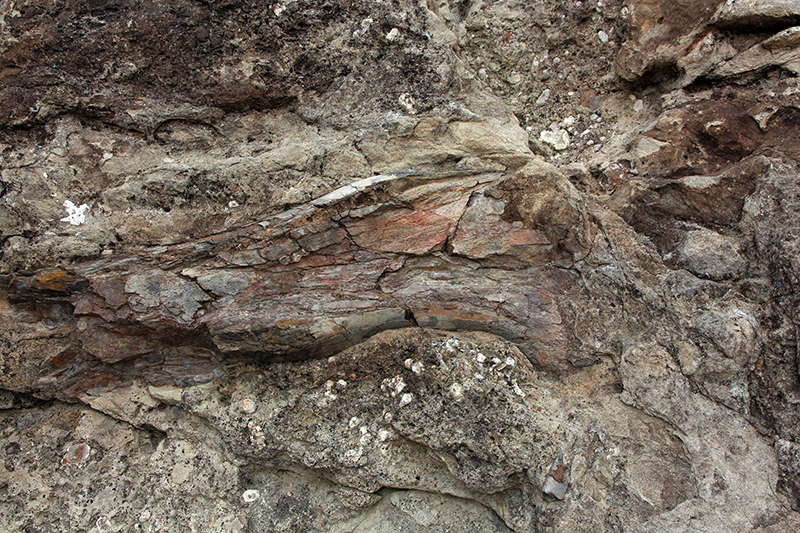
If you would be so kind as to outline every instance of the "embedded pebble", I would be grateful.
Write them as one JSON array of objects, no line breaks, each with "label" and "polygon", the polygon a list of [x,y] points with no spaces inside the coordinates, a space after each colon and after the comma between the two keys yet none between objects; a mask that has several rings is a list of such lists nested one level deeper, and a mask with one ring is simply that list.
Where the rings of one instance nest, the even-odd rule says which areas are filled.
[{"label": "embedded pebble", "polygon": [[601,42],[605,44],[606,43],[608,43],[609,39],[609,35],[604,31],[600,30],[597,35]]},{"label": "embedded pebble", "polygon": [[387,40],[392,41],[396,40],[400,35],[400,31],[397,27],[393,28],[387,33],[386,38]]},{"label": "embedded pebble", "polygon": [[546,494],[559,500],[563,500],[567,492],[569,481],[569,476],[566,470],[566,466],[563,460],[563,454],[559,451],[557,458],[553,463],[545,478],[545,483],[542,490]]},{"label": "embedded pebble", "polygon": [[360,447],[359,449],[350,449],[345,452],[345,457],[353,462],[358,462],[363,455],[363,451]]},{"label": "embedded pebble", "polygon": [[550,96],[550,90],[548,89],[544,89],[536,101],[536,104],[539,105],[546,103]]},{"label": "embedded pebble", "polygon": [[76,443],[71,446],[62,458],[61,463],[63,465],[73,465],[80,469],[84,468],[88,461],[91,451],[91,447],[84,443]]},{"label": "embedded pebble", "polygon": [[416,114],[415,104],[415,100],[409,93],[404,93],[399,96],[399,102],[401,106],[405,109],[407,113],[412,114]]},{"label": "embedded pebble", "polygon": [[412,364],[411,367],[412,372],[413,372],[418,375],[422,373],[424,369],[424,366],[422,362],[418,361]]},{"label": "embedded pebble", "polygon": [[633,108],[635,112],[638,112],[643,110],[644,104],[642,100],[641,99],[637,99],[634,103]]},{"label": "embedded pebble", "polygon": [[524,398],[526,395],[519,386],[516,379],[512,379],[512,386],[515,394],[520,397]]},{"label": "embedded pebble", "polygon": [[400,402],[399,403],[399,407],[403,407],[406,405],[410,404],[413,400],[413,395],[410,393],[404,393],[401,398]]},{"label": "embedded pebble", "polygon": [[113,527],[109,520],[106,516],[100,516],[96,521],[96,527],[99,533],[108,533],[112,531]]},{"label": "embedded pebble", "polygon": [[239,406],[239,410],[243,413],[248,414],[253,414],[257,410],[257,406],[255,402],[250,398],[246,398],[241,402]]},{"label": "embedded pebble", "polygon": [[250,489],[245,491],[242,495],[242,499],[243,499],[245,503],[250,503],[259,499],[260,495],[259,491],[254,489]]},{"label": "embedded pebble", "polygon": [[463,387],[460,383],[455,383],[449,387],[449,389],[451,393],[456,400],[459,400],[463,398]]},{"label": "embedded pebble", "polygon": [[540,140],[552,146],[554,149],[559,151],[564,150],[569,146],[570,140],[569,135],[566,131],[559,129],[555,130],[557,131],[545,130],[540,133]]},{"label": "embedded pebble", "polygon": [[406,384],[401,376],[395,376],[394,378],[388,379],[384,379],[382,383],[382,389],[386,391],[390,392],[391,397],[395,397],[402,392],[406,385]]}]

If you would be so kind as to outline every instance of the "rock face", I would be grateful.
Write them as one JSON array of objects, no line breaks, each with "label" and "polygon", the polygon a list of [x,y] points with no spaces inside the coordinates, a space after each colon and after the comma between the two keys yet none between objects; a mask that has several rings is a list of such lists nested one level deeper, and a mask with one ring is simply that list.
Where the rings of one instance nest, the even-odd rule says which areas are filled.
[{"label": "rock face", "polygon": [[304,0],[277,2],[23,2],[0,5],[0,428],[0,528],[4,531],[252,531],[780,532],[800,530],[800,374],[797,361],[800,263],[800,79],[800,4],[791,1],[411,2]]}]

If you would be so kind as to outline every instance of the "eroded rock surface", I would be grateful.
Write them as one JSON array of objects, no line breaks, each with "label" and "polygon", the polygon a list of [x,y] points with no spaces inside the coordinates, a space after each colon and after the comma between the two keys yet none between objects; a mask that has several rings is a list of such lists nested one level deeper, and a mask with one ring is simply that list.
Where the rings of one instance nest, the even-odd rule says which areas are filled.
[{"label": "eroded rock surface", "polygon": [[800,123],[800,6],[791,1],[412,2],[135,2],[50,4],[28,0],[0,6],[0,410],[0,529],[11,531],[255,531],[780,532],[800,529],[800,379],[797,356]]}]

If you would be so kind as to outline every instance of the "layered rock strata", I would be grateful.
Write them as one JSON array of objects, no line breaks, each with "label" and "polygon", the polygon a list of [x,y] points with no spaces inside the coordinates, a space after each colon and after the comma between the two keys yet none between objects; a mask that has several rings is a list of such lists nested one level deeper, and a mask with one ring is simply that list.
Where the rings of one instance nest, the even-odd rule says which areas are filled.
[{"label": "layered rock strata", "polygon": [[799,4],[783,2],[443,2],[71,2],[51,4],[31,0],[0,5],[0,366],[1,450],[0,529],[11,531],[637,531],[791,531],[800,528],[797,329],[798,229]]}]

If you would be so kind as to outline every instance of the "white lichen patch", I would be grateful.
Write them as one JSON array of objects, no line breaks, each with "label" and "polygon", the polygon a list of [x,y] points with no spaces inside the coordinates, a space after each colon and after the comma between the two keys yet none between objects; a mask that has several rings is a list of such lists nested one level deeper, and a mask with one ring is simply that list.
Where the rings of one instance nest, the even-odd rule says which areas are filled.
[{"label": "white lichen patch", "polygon": [[259,499],[260,495],[259,491],[254,489],[248,489],[242,494],[242,498],[245,503],[250,503]]},{"label": "white lichen patch", "polygon": [[60,219],[63,222],[67,222],[72,225],[78,226],[85,222],[85,213],[89,210],[89,206],[86,203],[76,207],[75,204],[69,200],[66,200],[63,204],[67,212],[67,216]]}]

